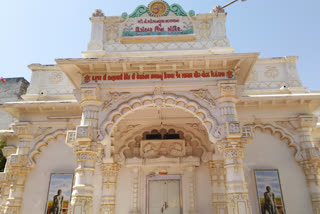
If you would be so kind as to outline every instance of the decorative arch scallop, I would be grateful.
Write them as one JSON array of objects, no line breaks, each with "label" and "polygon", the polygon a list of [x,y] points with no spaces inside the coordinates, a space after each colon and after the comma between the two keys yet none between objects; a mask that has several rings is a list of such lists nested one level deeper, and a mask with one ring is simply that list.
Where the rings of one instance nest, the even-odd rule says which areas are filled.
[{"label": "decorative arch scallop", "polygon": [[298,155],[301,154],[301,148],[299,143],[295,140],[295,136],[294,136],[288,132],[284,129],[273,125],[271,124],[255,124],[251,126],[256,130],[258,129],[262,131],[263,132],[270,131],[271,135],[275,136],[273,135],[279,134],[279,135],[281,142],[286,143],[289,148],[293,148],[295,152],[294,155],[297,161],[298,159]]},{"label": "decorative arch scallop", "polygon": [[137,97],[132,98],[121,103],[113,111],[107,112],[105,120],[100,123],[100,130],[103,136],[110,136],[114,129],[121,119],[121,118],[129,113],[134,111],[137,109],[150,106],[159,107],[164,105],[174,107],[190,113],[194,116],[199,119],[206,129],[209,135],[210,140],[213,141],[220,137],[219,126],[219,122],[217,118],[213,116],[211,112],[204,106],[200,105],[197,101],[193,100],[181,95],[171,94],[164,94],[162,95],[148,95]]},{"label": "decorative arch scallop", "polygon": [[32,149],[29,154],[29,159],[31,163],[31,167],[34,167],[36,163],[36,159],[35,158],[39,155],[40,155],[43,149],[43,147],[47,147],[50,141],[52,140],[56,140],[58,136],[65,136],[66,134],[66,130],[62,130],[62,129],[60,130],[56,130],[48,134],[47,134],[41,138],[35,143],[33,148]]}]

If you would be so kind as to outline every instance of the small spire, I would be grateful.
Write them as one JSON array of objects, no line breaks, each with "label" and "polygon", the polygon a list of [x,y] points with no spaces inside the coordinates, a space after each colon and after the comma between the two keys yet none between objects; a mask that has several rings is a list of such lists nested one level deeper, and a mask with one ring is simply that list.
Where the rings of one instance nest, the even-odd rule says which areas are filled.
[{"label": "small spire", "polygon": [[95,13],[92,14],[93,17],[104,17],[104,14],[101,9],[96,9]]},{"label": "small spire", "polygon": [[218,5],[219,6],[217,6],[213,9],[212,9],[211,13],[225,13],[225,11],[222,7]]}]

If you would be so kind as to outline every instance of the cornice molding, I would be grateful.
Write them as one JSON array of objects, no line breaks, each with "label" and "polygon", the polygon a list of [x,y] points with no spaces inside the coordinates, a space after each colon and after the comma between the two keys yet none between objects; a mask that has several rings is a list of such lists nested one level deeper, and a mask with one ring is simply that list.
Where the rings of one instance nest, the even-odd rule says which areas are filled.
[{"label": "cornice molding", "polygon": [[61,71],[61,70],[57,65],[53,64],[44,65],[36,63],[34,64],[32,64],[28,65],[28,68],[32,71]]},{"label": "cornice molding", "polygon": [[256,63],[257,65],[262,64],[272,64],[287,63],[291,63],[289,62],[296,63],[298,59],[298,57],[296,56],[286,56],[284,57],[265,58],[262,58],[258,59]]}]

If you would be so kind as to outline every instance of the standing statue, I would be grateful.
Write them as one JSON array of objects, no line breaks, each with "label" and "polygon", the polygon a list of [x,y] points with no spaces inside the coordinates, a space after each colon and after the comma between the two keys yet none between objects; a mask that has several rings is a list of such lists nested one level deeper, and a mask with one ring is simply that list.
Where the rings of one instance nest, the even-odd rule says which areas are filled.
[{"label": "standing statue", "polygon": [[264,205],[265,210],[265,214],[278,214],[276,206],[275,197],[274,193],[272,192],[271,191],[271,187],[269,186],[266,187],[267,192],[264,193],[265,204]]},{"label": "standing statue", "polygon": [[57,196],[56,194],[53,198],[53,204],[52,208],[50,212],[50,214],[62,214],[63,203],[63,199],[64,199],[63,195],[61,195],[62,190],[60,188],[57,192]]}]

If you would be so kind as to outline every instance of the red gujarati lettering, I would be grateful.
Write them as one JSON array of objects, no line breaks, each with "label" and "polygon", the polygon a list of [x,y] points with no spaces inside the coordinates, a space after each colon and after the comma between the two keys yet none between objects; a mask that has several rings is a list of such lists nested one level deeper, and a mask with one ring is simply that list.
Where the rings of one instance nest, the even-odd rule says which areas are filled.
[{"label": "red gujarati lettering", "polygon": [[193,74],[191,73],[183,73],[182,76],[182,78],[192,78],[193,76]]},{"label": "red gujarati lettering", "polygon": [[229,70],[227,73],[227,77],[230,79],[233,78],[233,72]]},{"label": "red gujarati lettering", "polygon": [[161,74],[151,74],[151,79],[158,79],[163,80],[163,75]]},{"label": "red gujarati lettering", "polygon": [[197,71],[195,71],[194,76],[196,78],[200,78],[201,76],[201,74]]},{"label": "red gujarati lettering", "polygon": [[108,76],[108,80],[114,81],[117,80],[123,80],[123,74],[118,74],[120,75],[110,75]]},{"label": "red gujarati lettering", "polygon": [[92,76],[92,80],[96,82],[97,82],[103,78],[100,76]]},{"label": "red gujarati lettering", "polygon": [[173,73],[169,73],[169,74],[165,72],[164,73],[164,78],[167,79],[173,79],[174,78],[174,74]]},{"label": "red gujarati lettering", "polygon": [[149,74],[143,74],[145,73],[141,74],[138,74],[137,72],[137,79],[149,79]]},{"label": "red gujarati lettering", "polygon": [[90,76],[88,75],[87,74],[84,78],[84,83],[89,83],[90,81]]},{"label": "red gujarati lettering", "polygon": [[126,73],[124,75],[124,80],[130,80],[130,75]]}]

